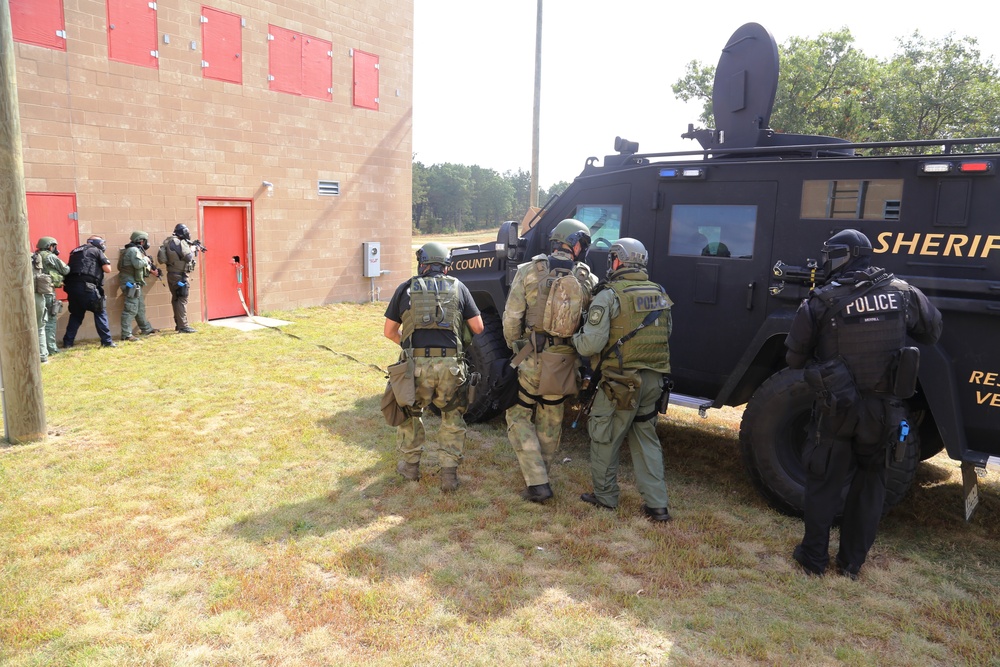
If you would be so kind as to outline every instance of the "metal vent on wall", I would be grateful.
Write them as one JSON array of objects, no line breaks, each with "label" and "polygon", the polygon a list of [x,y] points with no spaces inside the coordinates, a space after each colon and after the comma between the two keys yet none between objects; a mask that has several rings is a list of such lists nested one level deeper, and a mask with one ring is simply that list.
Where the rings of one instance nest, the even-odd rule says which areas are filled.
[{"label": "metal vent on wall", "polygon": [[340,192],[340,188],[339,181],[328,181],[320,180],[318,183],[318,194],[321,196],[339,196]]}]

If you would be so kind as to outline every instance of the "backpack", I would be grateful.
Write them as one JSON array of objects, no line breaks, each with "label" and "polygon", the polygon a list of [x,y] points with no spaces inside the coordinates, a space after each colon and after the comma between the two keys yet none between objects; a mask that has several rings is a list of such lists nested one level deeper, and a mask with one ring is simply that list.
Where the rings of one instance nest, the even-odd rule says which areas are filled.
[{"label": "backpack", "polygon": [[34,281],[34,289],[36,294],[54,294],[52,277],[45,269],[39,252],[32,253],[32,265]]},{"label": "backpack", "polygon": [[578,276],[579,268],[575,266],[574,270],[554,269],[555,276],[552,280],[543,309],[541,327],[552,336],[570,337],[580,328],[583,314],[590,302],[590,293],[582,282],[587,276]]}]

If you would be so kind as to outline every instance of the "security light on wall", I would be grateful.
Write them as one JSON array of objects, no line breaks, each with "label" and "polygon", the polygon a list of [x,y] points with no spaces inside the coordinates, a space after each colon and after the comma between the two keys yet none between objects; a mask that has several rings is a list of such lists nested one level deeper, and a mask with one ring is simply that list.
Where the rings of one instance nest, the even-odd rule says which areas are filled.
[{"label": "security light on wall", "polygon": [[273,183],[265,180],[261,184],[266,190],[266,197],[273,197],[273,193],[274,189]]}]

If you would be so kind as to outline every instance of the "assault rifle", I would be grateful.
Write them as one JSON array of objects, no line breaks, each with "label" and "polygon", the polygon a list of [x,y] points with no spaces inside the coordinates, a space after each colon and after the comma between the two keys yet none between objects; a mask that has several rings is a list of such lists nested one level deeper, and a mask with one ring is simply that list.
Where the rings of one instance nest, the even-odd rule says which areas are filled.
[{"label": "assault rifle", "polygon": [[163,284],[162,273],[162,269],[159,268],[154,260],[144,251],[143,252],[144,257],[149,261],[150,268],[150,273],[156,276],[157,281]]},{"label": "assault rifle", "polygon": [[772,270],[773,276],[778,280],[777,284],[772,285],[769,291],[772,296],[777,295],[783,291],[787,284],[806,286],[811,290],[815,288],[817,284],[823,284],[827,277],[826,273],[815,259],[807,259],[804,266],[789,265],[780,260],[775,264]]},{"label": "assault rifle", "polygon": [[195,248],[195,255],[197,255],[199,251],[203,253],[207,253],[207,247],[204,246],[201,241],[196,239],[196,240],[189,241],[189,244]]}]

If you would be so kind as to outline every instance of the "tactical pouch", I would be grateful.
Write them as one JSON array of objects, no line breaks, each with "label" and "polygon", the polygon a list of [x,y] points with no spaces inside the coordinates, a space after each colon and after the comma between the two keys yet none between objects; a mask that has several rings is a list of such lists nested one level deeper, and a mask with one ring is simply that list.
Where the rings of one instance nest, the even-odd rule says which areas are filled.
[{"label": "tactical pouch", "polygon": [[575,352],[569,353],[557,352],[547,349],[539,354],[539,382],[538,393],[542,396],[569,396],[578,394],[578,356]]},{"label": "tactical pouch", "polygon": [[189,283],[185,282],[178,282],[175,289],[176,291],[176,296],[181,298],[188,297],[190,291],[190,287]]},{"label": "tactical pouch", "polygon": [[388,367],[389,380],[397,403],[401,406],[413,406],[416,400],[415,393],[414,363],[412,359],[405,359]]},{"label": "tactical pouch", "polygon": [[141,288],[137,285],[128,281],[124,286],[123,289],[124,296],[127,298],[134,298],[138,297]]},{"label": "tactical pouch", "polygon": [[828,361],[807,367],[804,372],[804,379],[815,392],[817,405],[826,415],[845,414],[857,407],[860,402],[861,397],[849,368],[842,358],[838,357]]},{"label": "tactical pouch", "polygon": [[911,398],[915,394],[919,366],[920,354],[919,349],[915,347],[904,347],[898,351],[895,361],[892,392],[894,396],[903,399]]},{"label": "tactical pouch", "polygon": [[36,294],[53,294],[53,282],[51,276],[47,273],[39,273],[34,275],[34,288]]},{"label": "tactical pouch", "polygon": [[636,370],[627,370],[619,371],[611,369],[603,369],[600,387],[616,410],[630,410],[638,408],[638,398],[641,385],[641,378]]},{"label": "tactical pouch", "polygon": [[672,380],[667,376],[663,376],[661,393],[656,403],[656,411],[660,414],[665,414],[667,411],[669,403],[669,399],[673,386]]},{"label": "tactical pouch", "polygon": [[381,400],[380,409],[387,424],[394,427],[399,426],[405,422],[408,417],[402,407],[397,403],[391,382],[387,382],[386,388]]},{"label": "tactical pouch", "polygon": [[49,318],[56,318],[62,312],[63,308],[63,304],[61,300],[54,298],[47,306]]}]

